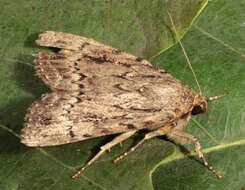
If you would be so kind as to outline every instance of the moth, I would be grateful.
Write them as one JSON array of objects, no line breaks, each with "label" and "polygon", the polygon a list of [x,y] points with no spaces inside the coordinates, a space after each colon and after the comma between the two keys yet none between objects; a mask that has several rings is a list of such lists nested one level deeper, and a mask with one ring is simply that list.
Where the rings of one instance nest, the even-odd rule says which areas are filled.
[{"label": "moth", "polygon": [[178,143],[194,142],[197,154],[203,161],[205,166],[214,173],[217,177],[221,178],[221,174],[217,173],[208,163],[205,159],[199,142],[193,135],[183,131],[192,115],[200,114],[206,112],[208,101],[216,100],[225,94],[213,97],[206,97],[196,92],[187,85],[172,76],[164,70],[155,66],[148,61],[90,39],[76,35],[66,33],[51,31],[47,31],[39,35],[36,43],[41,46],[53,47],[62,49],[57,53],[52,53],[40,52],[35,55],[35,68],[37,73],[46,84],[52,89],[51,93],[43,94],[41,98],[33,103],[28,110],[25,118],[25,122],[21,137],[21,142],[28,146],[37,147],[53,146],[75,142],[97,137],[114,134],[120,134],[110,142],[101,147],[99,152],[72,177],[75,178],[80,174],[106,151],[115,145],[127,139],[142,129],[148,129],[149,133],[145,134],[144,138],[140,141],[127,152],[116,158],[113,162],[117,162],[132,152],[145,141],[154,137],[164,135]]}]

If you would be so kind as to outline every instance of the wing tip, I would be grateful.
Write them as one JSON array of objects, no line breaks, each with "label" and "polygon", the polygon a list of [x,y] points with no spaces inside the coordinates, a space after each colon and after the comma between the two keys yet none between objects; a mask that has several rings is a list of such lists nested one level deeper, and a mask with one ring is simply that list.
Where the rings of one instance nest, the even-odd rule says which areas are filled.
[{"label": "wing tip", "polygon": [[56,33],[58,32],[52,31],[46,31],[44,32],[39,34],[38,38],[39,39],[35,40],[36,44],[40,45],[41,46],[47,46],[47,42],[48,42],[52,39],[54,38],[55,34]]}]

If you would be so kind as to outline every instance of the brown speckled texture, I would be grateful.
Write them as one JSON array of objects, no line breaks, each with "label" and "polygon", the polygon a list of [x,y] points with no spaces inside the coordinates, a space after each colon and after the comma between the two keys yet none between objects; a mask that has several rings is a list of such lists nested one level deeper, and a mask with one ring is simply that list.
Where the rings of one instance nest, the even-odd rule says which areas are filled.
[{"label": "brown speckled texture", "polygon": [[[79,141],[95,137],[124,132],[131,130],[138,130],[146,128],[151,129],[155,129],[174,122],[178,122],[183,115],[190,114],[194,106],[198,105],[203,101],[203,97],[199,96],[195,91],[163,70],[158,68],[147,61],[143,59],[105,45],[97,42],[93,40],[75,35],[51,31],[48,31],[38,36],[37,45],[55,47],[63,49],[58,53],[45,53],[41,52],[36,54],[35,62],[35,66],[37,73],[43,80],[54,92],[45,94],[31,105],[25,117],[25,126],[22,132],[22,142],[28,146],[51,146]],[[185,119],[186,123],[190,119]]]}]

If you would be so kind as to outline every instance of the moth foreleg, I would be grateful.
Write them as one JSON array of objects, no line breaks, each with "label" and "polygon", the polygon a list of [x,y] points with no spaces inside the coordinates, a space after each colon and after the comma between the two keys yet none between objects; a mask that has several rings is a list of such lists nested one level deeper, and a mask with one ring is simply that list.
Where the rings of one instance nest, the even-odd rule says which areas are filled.
[{"label": "moth foreleg", "polygon": [[113,140],[106,144],[100,147],[100,151],[87,163],[75,174],[71,177],[74,179],[76,178],[88,167],[102,155],[105,151],[110,150],[110,148],[117,144],[122,142],[123,141],[127,139],[134,134],[137,130],[131,130],[131,131],[123,133],[120,135],[114,138]]},{"label": "moth foreleg", "polygon": [[162,127],[154,131],[147,133],[141,141],[140,141],[128,151],[124,153],[118,157],[113,161],[115,163],[127,156],[128,154],[134,151],[135,151],[136,148],[140,145],[146,140],[150,139],[154,137],[164,135],[168,133],[173,127],[172,125],[169,125]]},{"label": "moth foreleg", "polygon": [[180,139],[185,142],[193,142],[195,146],[195,150],[199,157],[203,162],[206,167],[215,175],[219,178],[222,178],[222,174],[219,173],[214,170],[212,166],[209,166],[209,165],[205,158],[201,149],[201,146],[199,142],[196,137],[192,135],[181,130],[175,129],[172,131],[171,132],[171,136],[169,135],[171,139],[175,140],[180,141]]}]

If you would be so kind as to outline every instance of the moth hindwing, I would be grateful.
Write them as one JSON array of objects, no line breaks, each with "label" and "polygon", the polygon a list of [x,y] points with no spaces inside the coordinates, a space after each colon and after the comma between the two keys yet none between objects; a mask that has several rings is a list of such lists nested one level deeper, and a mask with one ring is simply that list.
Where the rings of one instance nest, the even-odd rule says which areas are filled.
[{"label": "moth hindwing", "polygon": [[101,136],[113,134],[120,134],[110,142],[101,147],[100,151],[80,170],[72,177],[75,178],[105,152],[113,146],[123,141],[142,129],[149,129],[150,131],[145,137],[127,152],[115,159],[114,162],[117,162],[129,153],[133,151],[143,142],[148,139],[161,135],[165,135],[179,143],[183,143],[183,139],[186,141],[195,143],[196,151],[205,164],[215,175],[220,176],[207,163],[201,151],[199,142],[194,136],[183,131],[190,118],[191,114],[198,114],[206,111],[208,98],[204,97],[197,93],[185,84],[173,77],[164,70],[158,68],[144,59],[140,58],[87,38],[76,35],[66,33],[51,31],[40,34],[36,43],[42,46],[55,47],[62,49],[57,53],[49,53],[41,52],[37,53],[34,60],[36,72],[48,86],[52,89],[52,93],[43,94],[41,98],[33,103],[28,110],[25,119],[25,125],[22,131],[21,142],[29,146],[35,147],[52,146],[80,141]]}]

